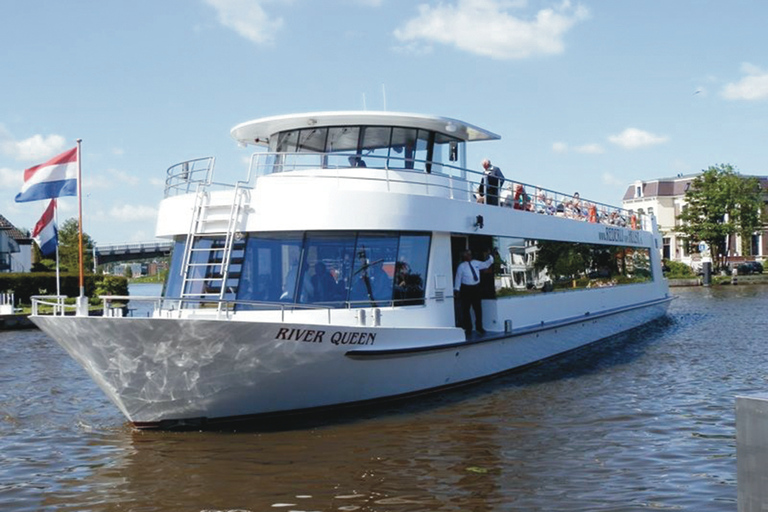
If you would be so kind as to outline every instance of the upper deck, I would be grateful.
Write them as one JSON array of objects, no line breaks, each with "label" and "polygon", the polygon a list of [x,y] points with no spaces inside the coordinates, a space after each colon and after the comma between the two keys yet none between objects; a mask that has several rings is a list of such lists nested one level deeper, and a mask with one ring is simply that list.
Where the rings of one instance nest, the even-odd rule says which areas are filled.
[{"label": "upper deck", "polygon": [[[399,113],[398,112],[321,112],[267,117],[240,124],[230,132],[241,146],[256,145],[263,149],[252,155],[247,177],[236,183],[217,182],[214,178],[214,158],[205,158],[181,163],[169,168],[166,181],[166,197],[189,193],[201,186],[208,188],[253,187],[257,178],[271,175],[304,183],[310,178],[316,191],[347,190],[386,192],[447,198],[457,201],[475,203],[484,177],[481,171],[468,168],[466,161],[466,143],[501,139],[495,133],[452,118]],[[652,231],[651,218],[613,206],[562,193],[536,185],[518,182],[507,176],[499,192],[498,205],[571,219]]]}]

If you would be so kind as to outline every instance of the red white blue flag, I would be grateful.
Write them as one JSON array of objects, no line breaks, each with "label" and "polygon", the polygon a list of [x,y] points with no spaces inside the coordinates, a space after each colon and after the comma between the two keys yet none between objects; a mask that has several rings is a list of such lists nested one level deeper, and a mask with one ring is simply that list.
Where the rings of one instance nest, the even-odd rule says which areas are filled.
[{"label": "red white blue flag", "polygon": [[32,235],[39,247],[43,256],[55,253],[57,245],[57,228],[55,222],[55,216],[56,200],[52,199],[42,216],[35,226]]},{"label": "red white blue flag", "polygon": [[15,202],[24,202],[51,199],[63,196],[77,196],[77,182],[78,170],[77,165],[78,151],[76,147],[57,156],[42,164],[24,170],[24,181],[21,191],[15,198]]}]

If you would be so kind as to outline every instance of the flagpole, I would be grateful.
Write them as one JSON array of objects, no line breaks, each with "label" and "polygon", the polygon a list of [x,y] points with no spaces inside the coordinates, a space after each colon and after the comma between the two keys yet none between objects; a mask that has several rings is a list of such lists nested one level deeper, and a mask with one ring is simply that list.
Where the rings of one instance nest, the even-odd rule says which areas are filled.
[{"label": "flagpole", "polygon": [[[55,251],[56,263],[56,293],[57,297],[61,297],[60,278],[60,267],[59,252],[58,233],[56,239]],[[58,227],[58,204],[54,198],[54,226]]]},{"label": "flagpole", "polygon": [[84,289],[84,266],[83,243],[83,229],[82,206],[82,186],[81,157],[81,145],[82,139],[77,139],[77,158],[78,180],[78,216],[79,238],[79,290],[81,298],[85,296]]}]

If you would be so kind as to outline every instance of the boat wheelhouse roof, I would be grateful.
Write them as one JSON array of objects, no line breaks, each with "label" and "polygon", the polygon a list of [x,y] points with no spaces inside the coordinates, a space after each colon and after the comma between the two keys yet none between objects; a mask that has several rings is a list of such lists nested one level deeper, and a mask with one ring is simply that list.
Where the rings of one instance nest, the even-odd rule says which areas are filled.
[{"label": "boat wheelhouse roof", "polygon": [[331,111],[325,112],[294,114],[262,118],[239,124],[231,130],[231,134],[239,143],[268,146],[270,137],[278,133],[294,130],[316,127],[361,126],[388,126],[408,128],[418,128],[436,132],[463,141],[483,141],[500,139],[499,135],[467,123],[451,118],[405,113],[370,111]]}]

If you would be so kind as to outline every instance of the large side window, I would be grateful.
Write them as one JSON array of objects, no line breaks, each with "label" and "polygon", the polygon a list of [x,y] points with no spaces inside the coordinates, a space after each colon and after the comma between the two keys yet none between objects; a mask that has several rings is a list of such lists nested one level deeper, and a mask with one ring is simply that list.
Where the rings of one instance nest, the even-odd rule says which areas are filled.
[{"label": "large side window", "polygon": [[424,303],[428,261],[429,257],[430,235],[408,235],[402,234],[400,238],[399,250],[394,274],[395,282],[394,293],[395,305],[415,305]]},{"label": "large side window", "polygon": [[237,297],[239,300],[260,302],[294,302],[302,243],[302,237],[300,232],[288,235],[250,236],[247,241]]},{"label": "large side window", "polygon": [[304,304],[320,304],[331,305],[345,302],[347,297],[354,258],[355,238],[354,234],[340,235],[311,234],[306,237],[303,258],[301,264],[301,273],[298,285],[298,302]]},{"label": "large side window", "polygon": [[[239,278],[232,288],[236,293],[238,310],[270,307],[269,303],[317,305],[336,307],[380,307],[424,304],[430,241],[430,234],[402,234],[395,232],[377,232],[311,233],[296,232],[255,235],[249,236],[241,249],[234,251],[233,269],[229,282]],[[215,278],[219,271],[219,266],[211,263],[217,257],[205,258],[207,263],[192,267],[195,279],[188,284],[201,294],[208,279]],[[172,272],[180,273],[184,242],[179,242],[173,258]],[[199,253],[213,255],[220,254],[218,239],[208,239],[205,246],[213,250]],[[179,296],[181,277],[168,281],[167,290]]]},{"label": "large side window", "polygon": [[500,265],[496,265],[496,293],[498,297],[523,293],[534,293],[544,291],[566,291],[578,289],[613,286],[647,282],[653,279],[650,263],[650,252],[648,248],[538,240],[501,237],[495,241],[501,257]]}]

